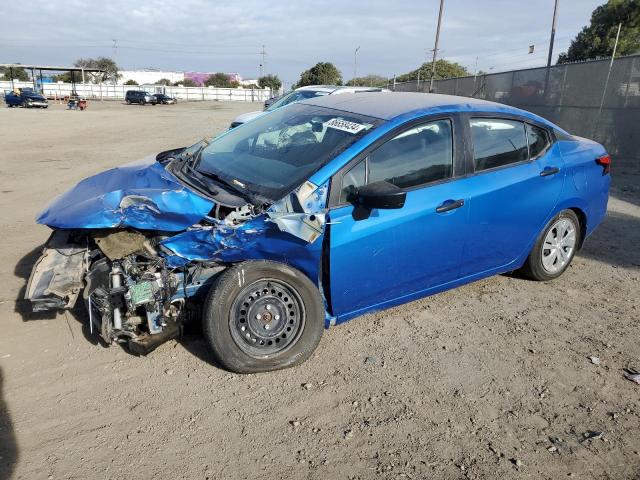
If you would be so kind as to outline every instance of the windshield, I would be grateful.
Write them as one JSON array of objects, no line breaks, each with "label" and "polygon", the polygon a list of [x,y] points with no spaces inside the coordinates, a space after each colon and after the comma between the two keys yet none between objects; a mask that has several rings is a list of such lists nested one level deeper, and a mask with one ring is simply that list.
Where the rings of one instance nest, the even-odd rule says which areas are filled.
[{"label": "windshield", "polygon": [[265,111],[272,111],[283,106],[306,99],[315,97],[319,96],[323,96],[329,93],[324,91],[308,90],[295,90],[284,96],[269,106]]},{"label": "windshield", "polygon": [[197,167],[199,172],[217,177],[241,191],[272,200],[278,200],[304,182],[310,175],[381,123],[379,119],[327,108],[302,104],[294,104],[258,118],[232,130],[214,140],[202,150]]}]

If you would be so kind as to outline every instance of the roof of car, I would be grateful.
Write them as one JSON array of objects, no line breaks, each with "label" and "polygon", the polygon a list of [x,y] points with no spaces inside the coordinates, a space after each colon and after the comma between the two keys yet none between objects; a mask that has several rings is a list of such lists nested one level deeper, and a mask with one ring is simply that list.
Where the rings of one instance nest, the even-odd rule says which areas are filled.
[{"label": "roof of car", "polygon": [[429,111],[448,110],[496,112],[510,114],[523,115],[548,124],[550,123],[538,116],[510,106],[473,98],[448,95],[404,92],[370,93],[363,92],[356,95],[328,95],[307,99],[299,103],[314,105],[336,109],[386,120],[390,120],[402,115],[414,113],[429,113]]},{"label": "roof of car", "polygon": [[339,91],[346,91],[353,92],[357,91],[360,92],[382,90],[382,88],[378,87],[354,86],[348,86],[326,85],[311,85],[298,88],[295,90],[302,90],[300,91],[309,90],[314,91],[325,92],[329,94],[335,93]]}]

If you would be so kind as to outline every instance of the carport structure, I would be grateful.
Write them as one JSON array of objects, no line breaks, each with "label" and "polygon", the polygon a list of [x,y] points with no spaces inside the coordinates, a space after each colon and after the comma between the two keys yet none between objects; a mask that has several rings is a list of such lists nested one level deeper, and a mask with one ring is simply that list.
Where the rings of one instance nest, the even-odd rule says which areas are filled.
[{"label": "carport structure", "polygon": [[66,67],[58,66],[36,65],[14,64],[0,64],[0,67],[4,67],[9,73],[12,91],[14,88],[14,82],[13,69],[19,68],[31,70],[31,73],[34,90],[37,90],[36,83],[36,72],[39,72],[40,84],[42,86],[42,71],[70,72],[72,88],[71,96],[77,96],[75,75],[80,73],[82,82],[83,85],[85,82],[85,73],[106,73],[102,70],[98,69],[90,69],[78,67]]}]

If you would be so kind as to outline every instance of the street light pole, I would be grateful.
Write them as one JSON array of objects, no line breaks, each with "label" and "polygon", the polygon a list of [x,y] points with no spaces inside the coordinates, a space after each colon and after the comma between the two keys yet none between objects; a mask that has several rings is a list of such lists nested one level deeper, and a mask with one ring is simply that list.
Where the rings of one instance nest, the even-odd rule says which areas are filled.
[{"label": "street light pole", "polygon": [[359,49],[360,51],[360,46],[359,46],[355,49],[354,54],[354,80],[357,76],[357,56]]},{"label": "street light pole", "polygon": [[429,92],[433,92],[433,86],[434,78],[436,70],[436,61],[438,48],[440,31],[441,25],[441,21],[443,12],[444,0],[440,0],[440,3],[438,19],[436,34],[434,50],[433,51],[432,70],[430,83]]}]

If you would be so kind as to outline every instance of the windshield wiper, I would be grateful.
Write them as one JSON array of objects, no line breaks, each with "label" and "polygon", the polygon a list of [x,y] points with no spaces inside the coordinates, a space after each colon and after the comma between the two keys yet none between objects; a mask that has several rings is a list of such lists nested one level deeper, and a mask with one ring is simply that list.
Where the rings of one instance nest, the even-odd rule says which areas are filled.
[{"label": "windshield wiper", "polygon": [[255,204],[255,200],[251,194],[243,190],[238,186],[234,185],[233,183],[226,180],[219,175],[212,172],[206,171],[190,168],[191,172],[196,172],[200,175],[209,178],[222,185],[230,188],[236,193],[250,202],[250,203]]},{"label": "windshield wiper", "polygon": [[212,188],[210,184],[202,179],[202,175],[198,174],[199,173],[188,165],[186,165],[186,170],[191,174],[190,177],[191,181],[198,184],[198,186],[206,191],[215,197],[215,196],[219,195],[220,191],[216,188]]}]

